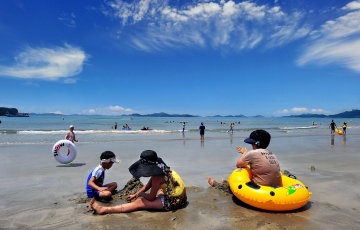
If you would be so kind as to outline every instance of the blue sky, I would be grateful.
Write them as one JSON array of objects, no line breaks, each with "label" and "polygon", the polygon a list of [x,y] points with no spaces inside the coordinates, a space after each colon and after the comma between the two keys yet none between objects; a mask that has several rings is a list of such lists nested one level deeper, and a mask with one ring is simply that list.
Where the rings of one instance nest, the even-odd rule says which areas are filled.
[{"label": "blue sky", "polygon": [[166,112],[172,114],[190,114],[203,116],[220,115],[252,115],[278,116],[307,113],[334,114],[353,109],[359,109],[360,99],[360,1],[331,0],[327,1],[293,0],[258,1],[138,0],[133,1],[107,0],[72,1],[68,0],[2,0],[0,4],[0,107],[16,107],[22,112],[77,114],[93,114],[116,115],[135,113],[145,114],[157,112]]}]

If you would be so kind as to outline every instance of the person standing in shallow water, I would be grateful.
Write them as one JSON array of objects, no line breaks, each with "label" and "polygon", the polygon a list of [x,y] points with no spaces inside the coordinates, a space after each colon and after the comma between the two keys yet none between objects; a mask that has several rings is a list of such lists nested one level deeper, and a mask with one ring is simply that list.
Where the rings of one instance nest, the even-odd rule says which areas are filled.
[{"label": "person standing in shallow water", "polygon": [[346,134],[347,123],[345,121],[342,126],[343,130],[343,134]]},{"label": "person standing in shallow water", "polygon": [[[74,130],[74,125],[70,125],[69,130],[70,131],[66,134],[65,139],[71,141],[72,143],[77,142],[79,141],[75,138],[75,133],[73,132]],[[68,149],[67,157],[70,153],[70,149]]]},{"label": "person standing in shallow water", "polygon": [[204,139],[205,127],[203,122],[201,122],[201,126],[199,127],[200,133],[200,140],[203,141],[204,141]]},{"label": "person standing in shallow water", "polygon": [[330,129],[331,127],[331,134],[335,133],[335,128],[337,128],[336,124],[335,123],[333,119],[329,126]]}]

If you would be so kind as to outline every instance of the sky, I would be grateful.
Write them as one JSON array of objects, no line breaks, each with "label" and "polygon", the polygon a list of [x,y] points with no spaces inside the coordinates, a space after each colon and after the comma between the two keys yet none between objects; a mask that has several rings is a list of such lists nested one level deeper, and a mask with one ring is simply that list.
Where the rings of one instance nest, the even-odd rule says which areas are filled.
[{"label": "sky", "polygon": [[310,113],[331,115],[359,108],[360,100],[360,0],[351,1],[337,0],[318,1],[306,0],[260,0],[256,1],[206,0],[88,0],[84,1],[62,0],[1,0],[0,5],[0,107],[18,108],[19,112],[99,115],[146,114],[161,112],[172,114],[189,114],[201,116],[226,115],[265,116],[283,116]]}]

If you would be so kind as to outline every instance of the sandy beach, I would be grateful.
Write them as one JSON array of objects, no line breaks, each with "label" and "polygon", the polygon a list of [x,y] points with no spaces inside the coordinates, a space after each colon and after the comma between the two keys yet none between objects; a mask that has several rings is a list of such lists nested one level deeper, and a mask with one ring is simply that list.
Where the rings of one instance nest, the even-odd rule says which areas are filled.
[{"label": "sandy beach", "polygon": [[[360,143],[357,135],[348,135],[345,140],[342,136],[329,136],[310,136],[274,137],[269,147],[277,156],[280,162],[281,170],[288,170],[306,185],[313,194],[308,204],[301,209],[289,212],[271,212],[255,209],[241,202],[234,197],[207,185],[207,179],[210,175],[217,180],[226,179],[233,169],[239,156],[234,149],[239,145],[246,146],[241,136],[233,139],[206,139],[202,145],[199,140],[166,140],[113,143],[77,143],[78,154],[72,165],[62,165],[55,160],[51,153],[52,146],[45,144],[21,145],[0,145],[0,151],[2,158],[0,170],[2,188],[0,192],[0,229],[176,229],[341,229],[360,229],[360,223],[360,177],[358,168]],[[99,155],[105,150],[112,150],[122,162],[114,166],[106,172],[105,182],[117,181],[120,190],[131,177],[128,167],[139,158],[140,152],[146,149],[154,149],[164,161],[181,175],[188,188],[188,206],[174,212],[140,211],[128,214],[115,214],[100,216],[94,216],[85,193],[85,184],[88,173],[99,164]],[[126,201],[116,198],[108,203],[99,203],[103,205],[116,205]],[[141,178],[142,183],[147,183],[147,178]]]}]

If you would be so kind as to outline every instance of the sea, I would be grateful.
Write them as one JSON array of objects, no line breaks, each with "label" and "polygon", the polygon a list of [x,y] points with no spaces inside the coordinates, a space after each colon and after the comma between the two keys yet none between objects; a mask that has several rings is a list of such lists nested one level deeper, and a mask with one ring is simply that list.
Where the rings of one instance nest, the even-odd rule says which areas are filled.
[{"label": "sea", "polygon": [[[273,136],[282,137],[310,135],[319,136],[326,135],[330,135],[329,125],[332,119],[328,118],[268,117],[140,117],[118,116],[92,115],[30,115],[30,117],[0,117],[0,145],[48,144],[53,144],[64,138],[69,129],[70,124],[75,126],[74,132],[79,142],[84,143],[134,142],[159,141],[172,141],[195,140],[199,140],[199,127],[202,121],[206,127],[205,134],[205,140],[218,139],[247,138],[251,132],[257,129],[263,129],[268,131]],[[347,122],[348,125],[347,132],[353,135],[360,135],[360,118],[337,118],[333,120],[341,130],[343,122]],[[234,123],[233,131],[230,131],[230,123]],[[127,125],[132,129],[126,130],[121,129]],[[182,132],[183,122],[185,122],[185,133]],[[140,130],[144,127],[147,127],[152,130]],[[115,122],[119,128],[114,129]]]}]

